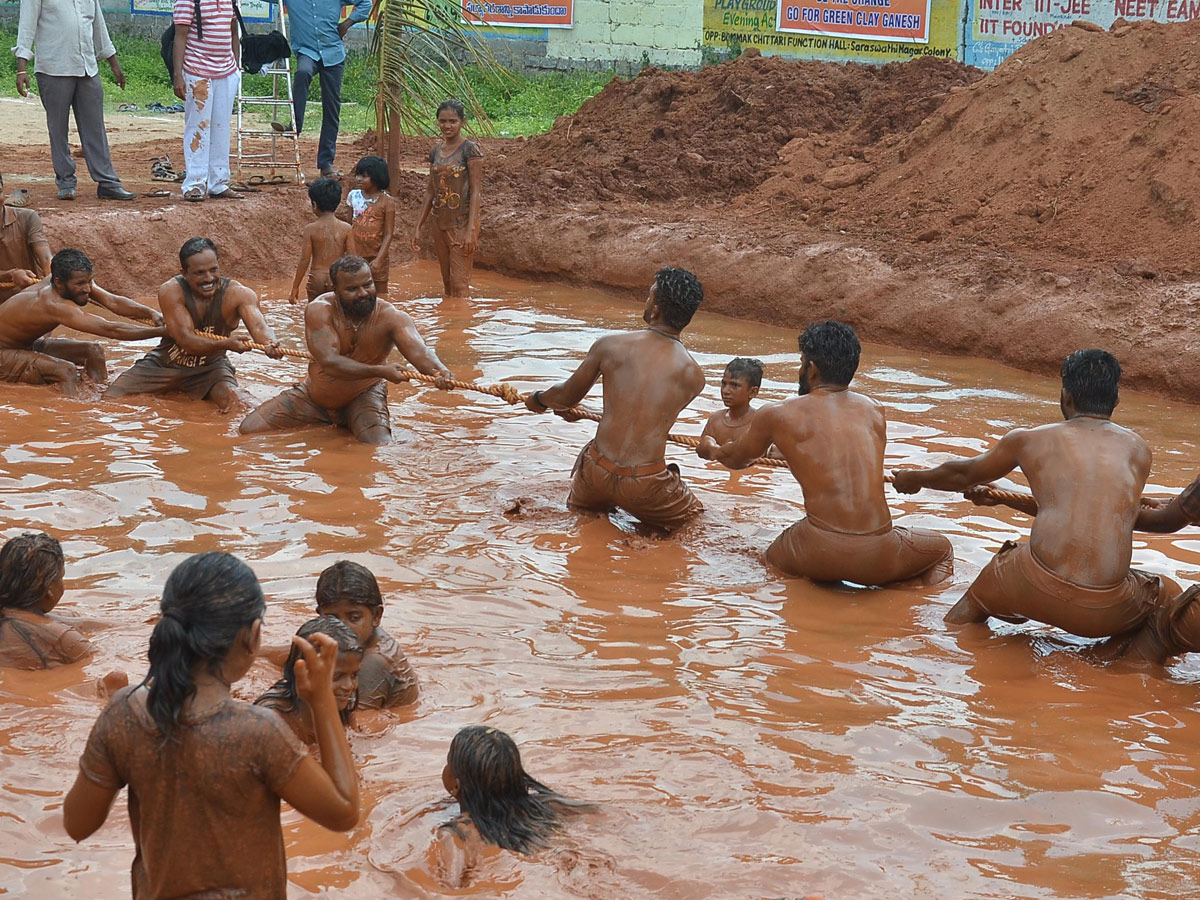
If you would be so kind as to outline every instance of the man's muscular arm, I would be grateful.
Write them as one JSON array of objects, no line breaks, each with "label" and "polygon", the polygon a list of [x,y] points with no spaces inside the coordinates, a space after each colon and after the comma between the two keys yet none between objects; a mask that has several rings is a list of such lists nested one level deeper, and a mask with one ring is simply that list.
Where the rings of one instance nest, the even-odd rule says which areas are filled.
[{"label": "man's muscular arm", "polygon": [[118,340],[135,341],[160,337],[166,332],[162,326],[139,326],[121,322],[113,322],[98,316],[84,312],[71,301],[59,301],[52,306],[55,317],[59,324],[78,331]]},{"label": "man's muscular arm", "polygon": [[147,320],[156,325],[164,325],[164,317],[159,311],[121,295],[114,294],[93,283],[90,295],[91,301],[115,314],[126,318]]},{"label": "man's muscular arm", "polygon": [[766,454],[774,440],[775,421],[777,416],[776,407],[772,404],[761,408],[757,411],[746,430],[734,440],[720,445],[711,435],[703,438],[696,452],[703,458],[715,460],[732,469],[743,469],[752,465],[754,460]]},{"label": "man's muscular arm", "polygon": [[274,333],[262,314],[258,295],[251,289],[239,283],[235,282],[230,288],[239,318],[244,323],[254,342],[267,346],[266,355],[274,359],[283,358],[282,350]]},{"label": "man's muscular arm", "polygon": [[1189,525],[1195,524],[1200,517],[1200,478],[1196,479],[1188,488],[1165,504],[1152,508],[1141,508],[1135,523],[1135,530],[1156,533],[1174,533]]},{"label": "man's muscular arm", "polygon": [[229,337],[218,340],[212,340],[197,335],[192,318],[185,305],[181,288],[173,278],[160,288],[158,297],[165,321],[166,331],[184,353],[196,356],[209,356],[223,349],[238,352],[245,352],[248,348],[241,338]]},{"label": "man's muscular arm", "polygon": [[915,493],[925,488],[951,492],[964,492],[973,486],[990,482],[1007,475],[1018,466],[1018,452],[1027,431],[1018,428],[1004,436],[993,448],[973,458],[953,460],[931,469],[895,471],[894,476],[894,485],[897,491],[903,493]]},{"label": "man's muscular arm", "polygon": [[553,409],[557,411],[569,409],[581,402],[600,377],[605,345],[607,338],[601,338],[592,345],[581,364],[568,379],[542,391],[535,391],[526,400],[526,408],[534,412],[543,413]]},{"label": "man's muscular arm", "polygon": [[[432,349],[425,344],[411,318],[397,311],[396,321],[392,337],[395,345],[409,362],[413,364],[422,374],[439,377],[440,381],[448,382],[453,377],[451,372],[440,360]],[[440,383],[438,387],[449,387]]]}]

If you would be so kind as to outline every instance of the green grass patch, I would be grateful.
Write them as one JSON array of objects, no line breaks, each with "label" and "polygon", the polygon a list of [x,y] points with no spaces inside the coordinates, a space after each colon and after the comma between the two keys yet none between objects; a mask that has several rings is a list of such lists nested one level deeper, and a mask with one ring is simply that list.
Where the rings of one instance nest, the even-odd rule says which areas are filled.
[{"label": "green grass patch", "polygon": [[[510,84],[500,88],[481,78],[474,79],[481,102],[499,135],[511,137],[547,132],[559,116],[573,114],[581,104],[601,90],[615,76],[611,71],[602,73],[585,72],[514,75]],[[177,103],[155,39],[115,32],[111,33],[128,85],[123,93],[114,83],[108,66],[101,62],[100,73],[106,89],[106,111],[114,112],[119,104],[134,103],[144,112],[152,102],[168,106]],[[365,51],[352,51],[347,58],[342,94],[341,131],[345,133],[363,132],[375,125],[375,74]],[[0,54],[0,96],[15,96],[15,58],[9,53]],[[320,131],[320,87],[314,78],[305,118],[304,133]],[[245,76],[246,93],[270,94],[271,78],[262,76]],[[0,46],[10,47],[16,44],[15,29],[0,27]],[[436,110],[430,109],[431,132]]]}]

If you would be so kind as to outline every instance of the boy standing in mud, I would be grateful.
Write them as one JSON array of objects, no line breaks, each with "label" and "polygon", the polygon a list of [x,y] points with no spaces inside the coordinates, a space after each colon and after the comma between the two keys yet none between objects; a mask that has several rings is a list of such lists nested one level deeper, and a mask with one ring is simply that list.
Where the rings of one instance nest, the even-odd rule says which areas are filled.
[{"label": "boy standing in mud", "polygon": [[145,326],[111,321],[82,311],[90,300],[120,315],[149,319],[161,323],[158,312],[126,298],[111,294],[93,284],[93,265],[86,255],[76,249],[64,249],[52,258],[49,277],[27,288],[0,305],[0,381],[30,384],[58,384],[66,396],[77,396],[80,381],[79,366],[99,385],[108,380],[104,349],[99,343],[47,337],[59,325],[108,338],[133,341],[159,337],[165,332],[161,325]]},{"label": "boy standing in mud", "polygon": [[582,401],[596,381],[603,378],[603,414],[594,439],[585,446],[576,461],[568,505],[594,510],[624,509],[646,524],[671,531],[704,509],[680,477],[677,465],[667,465],[664,458],[667,436],[679,413],[700,393],[705,383],[702,370],[682,344],[680,335],[704,299],[701,282],[688,270],[667,267],[657,273],[642,315],[647,327],[635,333],[605,336],[594,343],[577,370],[565,381],[529,395],[525,406],[535,413],[554,412],[570,422],[579,419],[570,410]]},{"label": "boy standing in mud", "polygon": [[310,302],[333,288],[328,274],[330,265],[343,256],[358,254],[352,226],[338,219],[335,214],[341,202],[342,192],[340,181],[330,177],[322,177],[313,182],[307,190],[316,220],[302,230],[302,252],[289,298],[289,303],[298,305],[300,288],[307,272],[307,299]]},{"label": "boy standing in mud", "polygon": [[840,322],[826,321],[811,325],[799,338],[800,359],[799,397],[759,408],[745,431],[734,440],[721,445],[710,435],[702,439],[697,453],[734,469],[747,467],[774,443],[788,464],[803,492],[806,517],[782,533],[766,551],[765,561],[790,575],[821,581],[848,581],[866,586],[907,581],[930,585],[948,578],[953,570],[953,550],[948,538],[930,531],[893,526],[884,494],[883,465],[887,423],[882,407],[875,401],[848,388],[858,366],[861,348],[853,328]]}]

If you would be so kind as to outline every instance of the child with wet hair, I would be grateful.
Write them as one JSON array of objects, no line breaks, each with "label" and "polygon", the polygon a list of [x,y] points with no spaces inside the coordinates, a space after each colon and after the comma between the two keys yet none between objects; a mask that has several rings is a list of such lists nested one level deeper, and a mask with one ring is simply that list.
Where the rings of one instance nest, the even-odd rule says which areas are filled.
[{"label": "child with wet hair", "polygon": [[[363,649],[355,633],[333,616],[320,616],[305,623],[296,633],[298,637],[308,639],[317,634],[326,635],[336,642],[337,650],[336,664],[332,676],[332,686],[342,725],[349,729],[357,704],[358,675],[363,659]],[[311,708],[297,692],[295,669],[302,657],[298,645],[293,645],[283,669],[283,677],[255,701],[256,705],[271,709],[280,715],[300,740],[308,744],[316,744],[316,731]]]},{"label": "child with wet hair", "polygon": [[384,604],[376,578],[369,569],[353,561],[341,560],[324,570],[319,577],[315,596],[318,615],[337,618],[355,633],[364,651],[364,656],[358,678],[358,707],[365,709],[387,708],[415,703],[419,692],[416,676],[400,645],[381,625]]},{"label": "child with wet hair", "polygon": [[368,155],[359,160],[352,171],[358,187],[348,193],[347,200],[358,254],[367,260],[371,269],[377,296],[386,297],[388,289],[390,249],[395,227],[396,203],[388,192],[390,177],[386,161],[376,155]]},{"label": "child with wet hair", "polygon": [[50,668],[77,661],[92,651],[92,645],[75,626],[48,615],[63,597],[64,558],[60,543],[53,537],[41,532],[23,534],[8,541],[0,551],[0,666],[27,669]]},{"label": "child with wet hair", "polygon": [[280,799],[327,829],[353,829],[359,817],[358,782],[332,687],[338,644],[325,634],[292,638],[302,657],[294,666],[297,695],[311,708],[322,761],[318,764],[276,713],[233,698],[229,688],[251,669],[260,642],[265,603],[259,582],[248,566],[230,554],[211,552],[189,557],[167,579],[160,606],[162,614],[149,639],[149,673],[140,684],[118,691],[93,725],[75,782],[63,803],[63,823],[68,834],[78,842],[101,828],[121,787],[129,786],[129,816],[136,851],[132,871],[132,897],[284,897],[287,889],[285,853],[280,818]]},{"label": "child with wet hair", "polygon": [[313,212],[317,217],[316,221],[309,224],[302,231],[302,251],[289,299],[290,304],[298,304],[300,287],[307,273],[306,293],[309,302],[334,289],[328,269],[334,262],[344,256],[358,254],[352,226],[335,216],[342,199],[342,186],[336,178],[322,176],[307,188]]},{"label": "child with wet hair", "polygon": [[488,845],[523,854],[548,847],[552,835],[562,830],[562,818],[593,809],[594,805],[564,797],[533,778],[524,770],[516,743],[506,733],[487,726],[477,725],[463,728],[453,738],[442,777],[445,788],[460,804],[460,815],[439,827],[437,850],[440,874],[446,884],[456,888],[461,885]]},{"label": "child with wet hair", "polygon": [[[737,439],[752,420],[756,411],[750,404],[758,394],[761,386],[764,365],[759,359],[738,357],[728,362],[721,380],[721,398],[726,408],[711,414],[700,437],[713,437],[720,445]],[[777,458],[783,458],[773,444],[765,455]]]}]

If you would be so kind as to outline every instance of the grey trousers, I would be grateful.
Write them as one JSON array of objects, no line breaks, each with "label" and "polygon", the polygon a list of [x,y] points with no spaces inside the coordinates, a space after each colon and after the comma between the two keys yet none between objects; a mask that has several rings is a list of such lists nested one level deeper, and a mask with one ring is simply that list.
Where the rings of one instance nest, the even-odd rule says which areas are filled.
[{"label": "grey trousers", "polygon": [[68,137],[69,113],[73,109],[85,161],[92,179],[101,187],[121,188],[121,182],[112,165],[103,114],[103,86],[98,75],[87,77],[57,76],[36,73],[40,99],[45,110],[56,183],[59,189],[76,190],[76,167],[71,155]]}]

